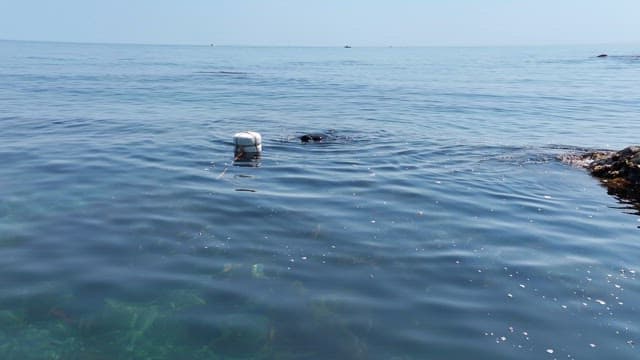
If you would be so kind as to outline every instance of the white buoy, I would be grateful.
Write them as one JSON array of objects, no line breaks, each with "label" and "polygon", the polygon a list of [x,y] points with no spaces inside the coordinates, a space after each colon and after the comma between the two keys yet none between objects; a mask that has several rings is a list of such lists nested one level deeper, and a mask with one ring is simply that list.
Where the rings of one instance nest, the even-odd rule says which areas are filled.
[{"label": "white buoy", "polygon": [[235,151],[234,151],[236,158],[243,158],[254,157],[262,153],[262,139],[260,134],[256,132],[250,131],[235,133],[234,137]]}]

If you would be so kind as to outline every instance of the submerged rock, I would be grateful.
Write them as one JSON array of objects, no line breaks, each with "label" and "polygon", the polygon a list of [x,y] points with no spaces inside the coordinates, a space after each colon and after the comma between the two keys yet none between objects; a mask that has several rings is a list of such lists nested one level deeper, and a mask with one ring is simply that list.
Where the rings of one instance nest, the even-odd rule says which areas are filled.
[{"label": "submerged rock", "polygon": [[306,134],[299,137],[302,143],[315,142],[320,142],[326,139],[327,135],[326,134],[318,133],[313,133],[309,134]]},{"label": "submerged rock", "polygon": [[342,132],[334,129],[329,129],[323,131],[317,132],[313,132],[303,133],[296,135],[289,136],[284,140],[288,142],[295,139],[299,141],[303,144],[352,144],[355,142],[360,140],[359,138]]},{"label": "submerged rock", "polygon": [[594,151],[576,155],[568,155],[563,157],[563,161],[578,166],[586,168],[592,175],[600,179],[606,185],[610,192],[622,198],[636,202],[640,202],[640,146],[631,146],[619,151]]}]

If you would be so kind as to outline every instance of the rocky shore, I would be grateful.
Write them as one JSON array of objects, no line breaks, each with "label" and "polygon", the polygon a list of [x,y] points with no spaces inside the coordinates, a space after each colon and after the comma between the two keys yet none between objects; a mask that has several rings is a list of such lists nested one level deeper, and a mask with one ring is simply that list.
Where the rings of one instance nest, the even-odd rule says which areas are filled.
[{"label": "rocky shore", "polygon": [[624,199],[629,200],[637,204],[640,204],[640,146],[631,146],[619,151],[593,151],[580,154],[575,154],[563,156],[562,160],[568,163],[585,168],[594,176],[600,179],[603,184],[607,187],[610,193]]}]

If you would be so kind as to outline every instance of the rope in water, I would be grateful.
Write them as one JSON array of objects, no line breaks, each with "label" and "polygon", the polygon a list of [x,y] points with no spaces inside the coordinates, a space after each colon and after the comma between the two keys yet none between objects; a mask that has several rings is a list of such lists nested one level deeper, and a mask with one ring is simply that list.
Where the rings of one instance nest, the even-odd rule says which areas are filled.
[{"label": "rope in water", "polygon": [[[216,178],[217,179],[221,179],[226,173],[229,167],[228,163],[223,170]],[[234,157],[233,162],[237,161],[238,160],[244,156],[246,154],[242,151],[241,151]]]}]

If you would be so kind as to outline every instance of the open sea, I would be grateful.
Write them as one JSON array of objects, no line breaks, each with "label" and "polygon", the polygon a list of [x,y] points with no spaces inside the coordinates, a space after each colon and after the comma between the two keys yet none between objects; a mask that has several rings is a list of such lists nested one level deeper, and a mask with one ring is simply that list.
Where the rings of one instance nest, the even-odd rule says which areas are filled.
[{"label": "open sea", "polygon": [[[420,48],[300,48],[114,45],[0,41],[0,359],[392,359],[640,359],[640,218],[637,206],[616,198],[585,171],[557,161],[558,155],[589,149],[619,149],[640,142],[640,56],[640,46]],[[252,163],[234,163],[233,134],[249,129],[263,134],[263,157]],[[304,144],[297,137],[310,131],[327,133],[325,142]]]}]

